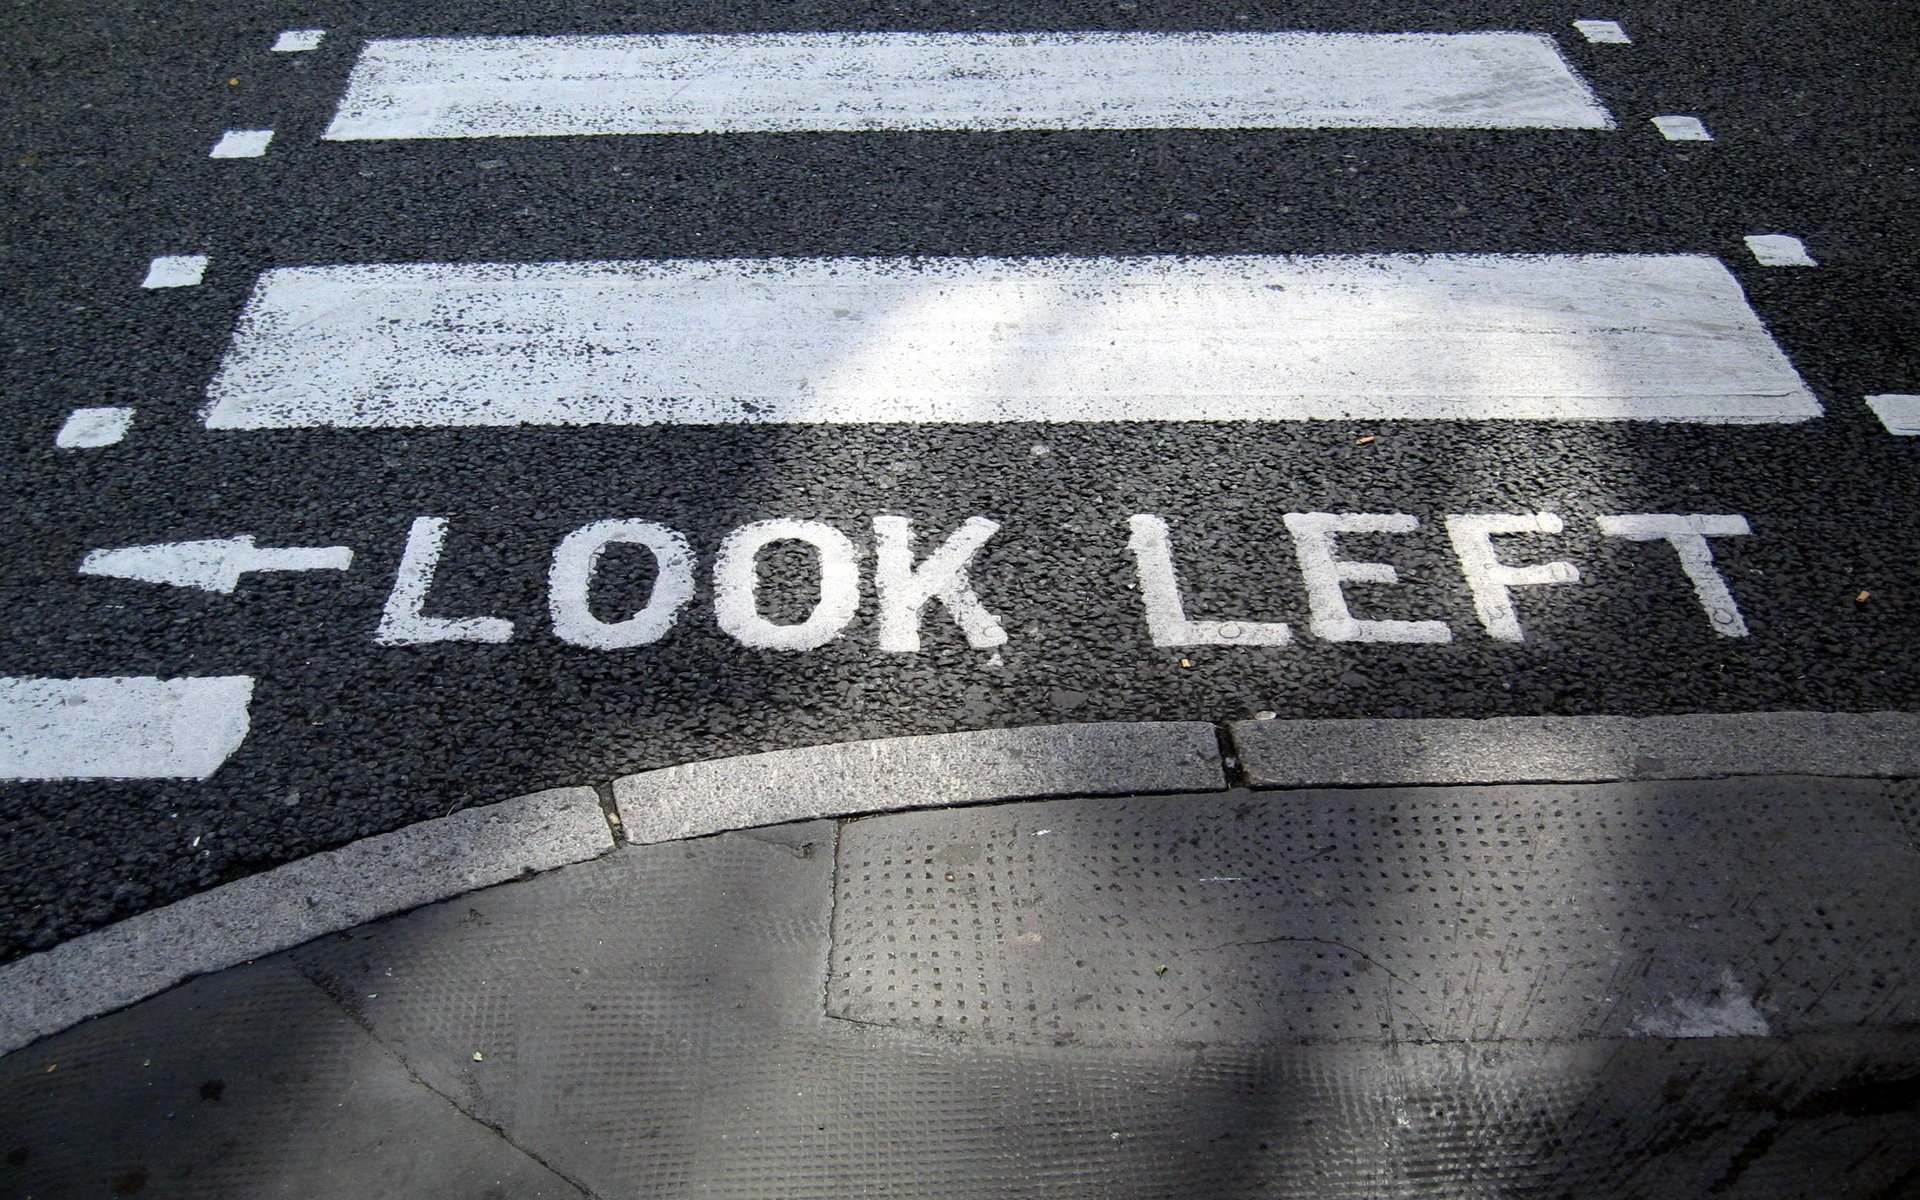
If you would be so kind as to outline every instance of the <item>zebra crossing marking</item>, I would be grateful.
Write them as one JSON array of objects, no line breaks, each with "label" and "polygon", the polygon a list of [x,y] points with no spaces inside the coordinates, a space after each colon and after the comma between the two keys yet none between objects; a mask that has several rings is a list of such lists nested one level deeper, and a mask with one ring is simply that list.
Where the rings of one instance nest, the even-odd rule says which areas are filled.
[{"label": "zebra crossing marking", "polygon": [[1545,34],[1513,33],[851,33],[376,39],[364,44],[326,138],[336,140],[630,134],[924,130],[1342,128],[1611,129],[1611,117]]},{"label": "zebra crossing marking", "polygon": [[465,427],[514,425],[1357,420],[1633,420],[1722,423],[1803,421],[1821,410],[1719,259],[1684,255],[1385,255],[1381,256],[668,260],[531,264],[390,264],[273,269],[259,278],[212,384],[204,417],[208,429]]}]

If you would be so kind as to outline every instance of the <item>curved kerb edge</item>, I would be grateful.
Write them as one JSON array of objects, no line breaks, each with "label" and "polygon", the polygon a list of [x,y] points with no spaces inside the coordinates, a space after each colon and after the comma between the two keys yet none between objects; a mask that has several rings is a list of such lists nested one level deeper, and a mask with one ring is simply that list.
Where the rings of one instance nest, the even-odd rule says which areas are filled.
[{"label": "curved kerb edge", "polygon": [[[357,841],[130,918],[0,968],[0,1055],[183,982],[406,910],[608,853],[616,843],[594,788],[576,787],[538,792]],[[1542,717],[1484,719],[1248,721],[1228,726],[1238,767],[1254,787],[1333,787],[1592,782],[1783,774],[1847,777],[1920,776],[1920,713],[1754,713],[1650,718]],[[1008,800],[1215,791],[1227,787],[1218,727],[1206,722],[1117,722],[1024,727],[844,743],[700,762],[625,776],[611,784],[625,841],[654,843],[799,820]]]}]

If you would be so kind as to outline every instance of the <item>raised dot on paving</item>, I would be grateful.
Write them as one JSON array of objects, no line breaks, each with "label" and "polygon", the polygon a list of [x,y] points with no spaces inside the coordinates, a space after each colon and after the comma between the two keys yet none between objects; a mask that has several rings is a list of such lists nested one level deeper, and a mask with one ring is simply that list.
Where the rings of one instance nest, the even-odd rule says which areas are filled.
[{"label": "raised dot on paving", "polygon": [[1672,141],[1710,141],[1714,139],[1701,121],[1696,117],[1685,115],[1664,115],[1651,118],[1652,122],[1666,139]]},{"label": "raised dot on paving", "polygon": [[1760,265],[1772,267],[1791,266],[1809,267],[1818,265],[1799,238],[1781,234],[1748,235],[1744,241]]},{"label": "raised dot on paving", "polygon": [[170,255],[154,257],[151,261],[149,270],[141,286],[148,289],[161,288],[195,286],[202,282],[209,260],[206,255]]},{"label": "raised dot on paving", "polygon": [[1572,23],[1576,29],[1589,43],[1604,44],[1630,44],[1631,40],[1619,23],[1611,20],[1577,20]]},{"label": "raised dot on paving", "polygon": [[227,130],[210,151],[209,157],[219,159],[262,157],[275,134],[273,130]]},{"label": "raised dot on paving", "polygon": [[280,33],[270,50],[277,52],[302,52],[314,50],[319,46],[325,34],[325,30],[287,30]]},{"label": "raised dot on paving", "polygon": [[1879,394],[1865,397],[1865,402],[1880,420],[1888,432],[1897,436],[1920,436],[1920,395],[1906,394]]},{"label": "raised dot on paving", "polygon": [[136,411],[129,407],[82,407],[72,412],[56,435],[56,446],[65,449],[102,447],[115,444],[122,440],[130,427]]}]

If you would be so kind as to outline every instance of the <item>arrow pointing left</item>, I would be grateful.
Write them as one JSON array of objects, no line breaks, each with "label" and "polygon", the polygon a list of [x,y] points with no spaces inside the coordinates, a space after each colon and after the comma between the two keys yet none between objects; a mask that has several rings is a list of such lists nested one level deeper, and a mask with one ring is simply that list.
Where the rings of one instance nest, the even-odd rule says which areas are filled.
[{"label": "arrow pointing left", "polygon": [[352,550],[345,546],[258,548],[252,535],[94,550],[87,555],[79,567],[80,574],[128,579],[231,594],[243,574],[258,571],[347,570],[352,564]]}]

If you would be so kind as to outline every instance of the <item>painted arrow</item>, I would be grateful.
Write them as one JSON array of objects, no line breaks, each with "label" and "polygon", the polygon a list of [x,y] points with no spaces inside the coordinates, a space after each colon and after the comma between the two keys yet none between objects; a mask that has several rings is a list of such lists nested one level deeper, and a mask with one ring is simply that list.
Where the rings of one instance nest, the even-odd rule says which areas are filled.
[{"label": "painted arrow", "polygon": [[258,548],[252,534],[222,539],[208,539],[90,551],[79,567],[80,574],[128,579],[231,594],[243,573],[265,571],[346,570],[352,565],[352,550],[345,546]]}]

